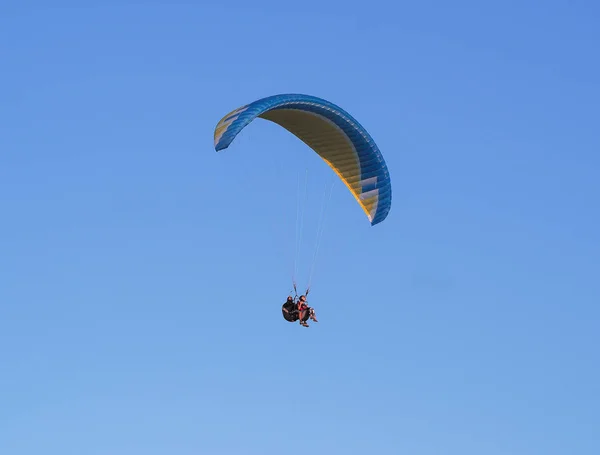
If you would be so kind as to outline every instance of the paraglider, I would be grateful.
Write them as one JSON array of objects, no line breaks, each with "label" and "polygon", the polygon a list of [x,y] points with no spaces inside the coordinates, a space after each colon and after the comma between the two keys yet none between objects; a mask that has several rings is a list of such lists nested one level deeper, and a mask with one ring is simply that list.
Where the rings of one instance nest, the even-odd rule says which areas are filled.
[{"label": "paraglider", "polygon": [[[326,100],[314,96],[301,94],[281,94],[267,97],[242,106],[225,115],[217,124],[214,133],[214,146],[216,151],[227,149],[238,134],[255,119],[260,118],[276,123],[293,134],[306,144],[323,159],[349,190],[373,227],[385,220],[391,208],[392,196],[391,182],[387,166],[382,154],[367,130],[347,112],[340,107]],[[291,322],[298,320],[305,323],[312,312],[289,306],[289,298],[282,310],[284,318]]]},{"label": "paraglider", "polygon": [[305,327],[309,327],[307,322],[309,318],[314,322],[318,322],[314,308],[310,307],[306,302],[306,296],[303,295],[296,299],[291,296],[288,296],[286,301],[282,306],[282,313],[284,318],[289,322],[294,322],[299,321],[299,324]]}]

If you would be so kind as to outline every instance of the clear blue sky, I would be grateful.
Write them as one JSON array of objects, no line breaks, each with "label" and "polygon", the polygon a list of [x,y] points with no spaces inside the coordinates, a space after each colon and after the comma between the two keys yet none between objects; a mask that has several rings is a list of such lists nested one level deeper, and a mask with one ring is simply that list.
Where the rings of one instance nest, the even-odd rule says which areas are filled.
[{"label": "clear blue sky", "polygon": [[[2,2],[0,13],[0,453],[4,455],[220,455],[224,454],[597,455],[600,399],[600,208],[600,62],[600,5],[590,1],[345,1],[167,2],[53,2]],[[225,112],[264,96],[289,92],[321,96],[345,108],[371,132],[388,162],[394,189],[393,206],[387,221],[373,228],[343,185],[335,185],[310,300],[321,321],[307,329],[283,321],[280,308],[290,288],[298,175],[308,170],[310,193],[301,271],[310,263],[320,196],[333,174],[306,146],[276,125],[257,120],[222,154],[213,150],[213,128]]]}]

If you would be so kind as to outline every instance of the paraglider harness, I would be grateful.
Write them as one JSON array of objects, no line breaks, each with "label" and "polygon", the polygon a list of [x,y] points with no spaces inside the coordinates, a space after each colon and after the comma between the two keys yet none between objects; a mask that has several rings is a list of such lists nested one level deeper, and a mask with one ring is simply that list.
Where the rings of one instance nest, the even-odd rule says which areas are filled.
[{"label": "paraglider harness", "polygon": [[[294,286],[294,296],[290,301],[288,296],[288,299],[282,306],[282,314],[285,320],[289,322],[295,322],[299,320],[298,300],[298,296],[295,283]],[[310,316],[310,311],[305,311],[304,318],[303,316],[302,322],[306,322]],[[307,296],[310,290],[308,288],[304,295]]]}]

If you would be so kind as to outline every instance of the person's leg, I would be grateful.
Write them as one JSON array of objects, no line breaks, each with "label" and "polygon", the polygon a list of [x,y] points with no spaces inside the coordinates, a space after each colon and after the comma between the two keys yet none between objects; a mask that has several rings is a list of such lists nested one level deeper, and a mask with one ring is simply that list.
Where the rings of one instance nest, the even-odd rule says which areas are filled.
[{"label": "person's leg", "polygon": [[308,327],[309,326],[306,322],[305,320],[306,316],[306,311],[308,310],[300,310],[299,312],[299,316],[300,324],[304,326],[304,327]]}]

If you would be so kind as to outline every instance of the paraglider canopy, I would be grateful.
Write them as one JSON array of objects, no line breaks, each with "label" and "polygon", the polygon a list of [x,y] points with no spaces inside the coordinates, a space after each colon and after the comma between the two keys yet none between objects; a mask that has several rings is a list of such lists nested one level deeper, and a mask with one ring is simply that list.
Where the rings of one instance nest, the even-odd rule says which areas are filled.
[{"label": "paraglider canopy", "polygon": [[261,118],[274,122],[291,132],[315,151],[334,171],[348,188],[373,225],[380,223],[387,217],[391,207],[392,194],[390,176],[384,159],[376,144],[367,131],[349,114],[341,108],[330,102],[313,96],[300,94],[282,94],[263,98],[238,108],[223,117],[216,126],[214,134],[214,145],[217,152],[226,149],[240,132],[244,128],[256,118]]}]

